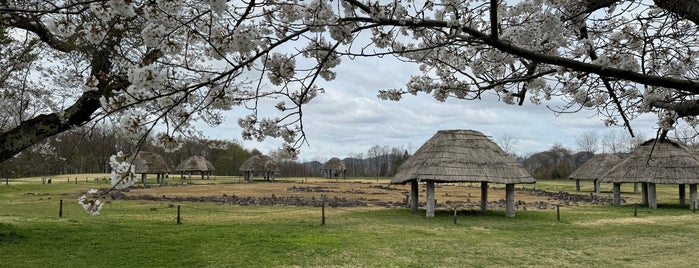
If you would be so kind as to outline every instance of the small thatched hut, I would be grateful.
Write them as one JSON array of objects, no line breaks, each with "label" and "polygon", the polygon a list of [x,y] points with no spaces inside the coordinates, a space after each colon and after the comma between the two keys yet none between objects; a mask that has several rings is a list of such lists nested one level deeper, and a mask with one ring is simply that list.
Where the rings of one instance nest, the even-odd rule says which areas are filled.
[{"label": "small thatched hut", "polygon": [[253,155],[244,162],[239,169],[244,172],[244,178],[249,181],[252,181],[255,173],[262,173],[265,180],[274,180],[276,177],[276,172],[278,172],[278,167],[276,161],[271,158],[271,157],[263,155]]},{"label": "small thatched hut", "polygon": [[409,159],[400,166],[397,172],[391,180],[392,184],[402,184],[411,183],[410,201],[412,210],[417,210],[418,202],[418,182],[426,181],[427,217],[434,217],[435,198],[434,189],[436,183],[465,182],[481,182],[481,210],[485,211],[487,207],[487,199],[488,183],[500,183],[506,185],[506,208],[508,217],[515,217],[514,194],[514,185],[518,183],[535,183],[535,179],[528,173],[524,167],[492,141],[480,132],[471,130],[443,130],[438,132],[415,152]]},{"label": "small thatched hut", "polygon": [[189,179],[191,179],[193,173],[197,173],[201,174],[201,179],[209,179],[211,174],[215,169],[213,165],[203,156],[191,156],[183,161],[176,167],[175,171],[180,173],[182,179],[184,179],[185,172],[189,175]]},{"label": "small thatched hut", "polygon": [[336,176],[344,178],[346,178],[346,170],[347,172],[346,164],[340,159],[336,157],[334,157],[329,160],[322,166],[320,170],[326,174],[327,178],[332,178],[330,177]]},{"label": "small thatched hut", "polygon": [[156,174],[157,183],[163,183],[165,179],[165,175],[171,171],[169,166],[165,160],[162,156],[156,153],[145,151],[139,151],[131,158],[136,174],[141,174],[141,181],[145,186],[146,182],[147,174]]},{"label": "small thatched hut", "polygon": [[642,183],[642,205],[657,209],[656,184],[679,184],[679,205],[685,205],[685,184],[690,184],[690,209],[697,209],[697,185],[699,181],[699,159],[696,152],[682,143],[667,139],[657,142],[654,138],[643,143],[621,162],[602,176],[602,182],[613,183],[615,205],[620,205],[620,183]]},{"label": "small thatched hut", "polygon": [[569,175],[569,179],[576,179],[576,191],[580,191],[580,180],[592,180],[594,185],[594,190],[596,193],[600,193],[600,180],[601,176],[623,160],[617,156],[613,154],[599,154],[594,156]]}]

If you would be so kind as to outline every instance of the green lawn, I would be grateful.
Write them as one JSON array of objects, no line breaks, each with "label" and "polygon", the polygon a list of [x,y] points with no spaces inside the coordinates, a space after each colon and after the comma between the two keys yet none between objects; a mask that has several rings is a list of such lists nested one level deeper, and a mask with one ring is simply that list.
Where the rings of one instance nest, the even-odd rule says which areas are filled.
[{"label": "green lawn", "polygon": [[[503,211],[493,211],[483,214],[473,211],[460,211],[455,225],[452,211],[438,211],[436,218],[424,218],[424,211],[414,212],[407,209],[352,209],[326,208],[326,225],[321,225],[321,209],[308,207],[249,207],[203,203],[164,203],[141,201],[116,201],[106,204],[100,216],[90,216],[77,205],[76,199],[79,193],[90,188],[107,186],[93,181],[74,183],[63,181],[44,186],[34,178],[20,184],[0,185],[0,267],[339,267],[505,267],[509,266],[564,267],[690,267],[699,265],[696,255],[699,238],[699,214],[661,201],[659,209],[638,208],[638,215],[634,217],[634,206],[579,206],[561,207],[561,221],[557,221],[555,209],[540,211],[518,211],[516,218],[506,218]],[[538,182],[535,187],[542,189],[574,191],[574,181]],[[669,203],[677,201],[677,186],[661,186],[657,195]],[[63,218],[58,217],[60,199],[64,199]],[[634,197],[633,188],[629,185],[623,196]],[[177,224],[177,206],[181,209],[181,224]]]}]

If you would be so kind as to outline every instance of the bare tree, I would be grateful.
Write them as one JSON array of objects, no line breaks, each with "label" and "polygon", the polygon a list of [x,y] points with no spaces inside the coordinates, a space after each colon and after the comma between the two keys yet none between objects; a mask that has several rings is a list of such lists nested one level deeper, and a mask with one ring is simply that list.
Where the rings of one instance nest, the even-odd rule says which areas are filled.
[{"label": "bare tree", "polygon": [[502,134],[504,135],[498,136],[495,140],[495,141],[504,151],[510,155],[514,156],[518,155],[516,153],[516,149],[518,142],[518,140],[508,133]]},{"label": "bare tree", "polygon": [[592,153],[593,154],[597,152],[600,143],[600,139],[596,131],[588,130],[590,131],[585,131],[580,134],[576,139],[576,144],[579,151],[584,152]]}]

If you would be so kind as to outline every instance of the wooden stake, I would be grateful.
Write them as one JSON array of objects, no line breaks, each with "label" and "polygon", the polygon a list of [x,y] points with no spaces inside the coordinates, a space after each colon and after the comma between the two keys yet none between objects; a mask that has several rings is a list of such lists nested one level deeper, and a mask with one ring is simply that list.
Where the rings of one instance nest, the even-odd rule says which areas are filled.
[{"label": "wooden stake", "polygon": [[63,212],[63,200],[61,199],[59,203],[59,218],[62,218]]},{"label": "wooden stake", "polygon": [[181,207],[179,204],[177,207],[177,223],[178,225],[181,224]]},{"label": "wooden stake", "polygon": [[560,205],[558,204],[556,205],[557,221],[560,221]]}]

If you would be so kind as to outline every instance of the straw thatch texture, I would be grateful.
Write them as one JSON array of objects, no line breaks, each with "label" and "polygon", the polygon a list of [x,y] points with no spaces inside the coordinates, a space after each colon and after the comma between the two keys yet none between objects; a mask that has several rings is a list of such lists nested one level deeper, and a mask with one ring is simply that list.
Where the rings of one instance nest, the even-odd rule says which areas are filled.
[{"label": "straw thatch texture", "polygon": [[257,172],[266,171],[278,171],[277,163],[271,157],[263,155],[253,155],[244,162],[239,169],[241,171],[253,171]]},{"label": "straw thatch texture", "polygon": [[174,169],[178,172],[206,172],[215,170],[214,166],[205,158],[202,156],[193,156],[183,161]]},{"label": "straw thatch texture", "polygon": [[683,144],[675,141],[665,140],[656,143],[654,138],[645,142],[632,152],[630,156],[621,162],[602,176],[601,181],[610,183],[644,182],[660,184],[694,184],[699,183],[699,160],[695,151]]},{"label": "straw thatch texture", "polygon": [[443,130],[438,132],[422,146],[405,162],[399,168],[390,183],[403,184],[414,180],[423,181],[446,182],[487,182],[508,184],[519,183],[535,183],[535,179],[513,158],[505,152],[497,145],[480,132],[471,130]]},{"label": "straw thatch texture", "polygon": [[600,179],[605,173],[611,169],[623,160],[617,156],[613,154],[598,154],[593,157],[582,165],[572,173],[571,173],[569,177],[570,179],[591,180]]},{"label": "straw thatch texture", "polygon": [[139,151],[132,159],[136,175],[137,174],[159,174],[171,172],[169,166],[165,160],[162,156],[156,153],[145,151]]},{"label": "straw thatch texture", "polygon": [[321,170],[329,170],[344,171],[348,168],[346,168],[346,164],[340,159],[336,157],[333,157],[324,164],[321,168]]}]

